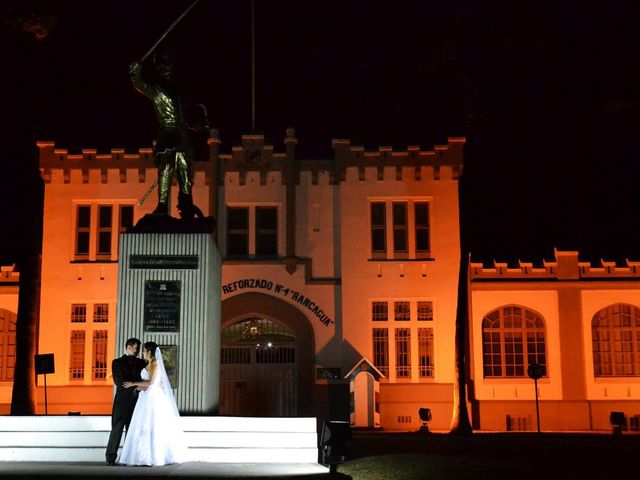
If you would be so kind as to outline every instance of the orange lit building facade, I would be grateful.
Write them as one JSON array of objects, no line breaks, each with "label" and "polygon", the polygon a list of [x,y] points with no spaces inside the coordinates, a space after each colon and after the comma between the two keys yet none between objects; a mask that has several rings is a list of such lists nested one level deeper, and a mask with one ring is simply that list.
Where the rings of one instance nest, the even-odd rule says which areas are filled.
[{"label": "orange lit building facade", "polygon": [[[296,158],[296,137],[290,129],[277,150],[260,135],[243,135],[242,143],[224,152],[218,139],[209,140],[209,160],[194,163],[194,202],[207,214],[216,211],[218,244],[223,258],[222,301],[221,415],[331,415],[332,387],[350,381],[351,419],[356,426],[380,427],[390,430],[417,430],[419,407],[432,409],[432,430],[447,430],[451,419],[454,372],[454,338],[459,256],[458,179],[462,172],[464,138],[450,138],[447,144],[425,152],[414,146],[399,152],[385,146],[370,152],[345,140],[333,140],[333,158],[308,160]],[[473,263],[470,269],[470,396],[474,425],[484,430],[535,429],[534,383],[525,375],[528,362],[544,363],[546,371],[539,383],[542,427],[548,430],[607,430],[610,409],[640,414],[638,358],[640,323],[635,324],[632,374],[594,375],[593,330],[586,326],[602,308],[613,315],[630,305],[632,320],[639,322],[640,270],[636,266],[592,268],[578,262],[576,253],[556,252],[557,260],[538,269],[528,264],[514,270],[502,265],[489,269]],[[149,148],[131,154],[117,149],[105,154],[90,150],[74,155],[47,142],[40,142],[40,165],[45,184],[44,227],[39,353],[55,353],[56,373],[47,377],[49,413],[110,414],[112,390],[109,368],[112,357],[122,355],[122,346],[115,344],[118,234],[155,208],[155,194],[139,208],[137,204],[157,176]],[[531,331],[519,326],[520,346],[510,330],[517,314],[534,323]],[[6,312],[16,312],[17,286],[0,296]],[[8,411],[10,380],[0,384],[2,410]],[[568,261],[579,273],[565,279]],[[518,355],[518,349],[535,351],[536,356]]]},{"label": "orange lit building facade", "polygon": [[15,270],[15,266],[0,266],[0,394],[1,402],[6,405],[0,406],[2,413],[8,413],[12,392],[12,380],[14,375],[15,357],[16,331],[16,321],[18,308],[19,280],[19,275]]},{"label": "orange lit building facade", "polygon": [[471,394],[474,399],[474,420],[476,428],[491,430],[536,430],[535,385],[526,372],[530,364],[541,364],[543,375],[537,382],[541,430],[611,430],[610,413],[614,411],[625,413],[628,431],[639,431],[640,411],[640,262],[627,261],[625,265],[602,261],[598,267],[578,260],[578,252],[556,251],[554,260],[535,266],[529,263],[521,263],[516,267],[499,262],[488,268],[480,264],[471,263],[469,271],[470,293],[470,352]]}]

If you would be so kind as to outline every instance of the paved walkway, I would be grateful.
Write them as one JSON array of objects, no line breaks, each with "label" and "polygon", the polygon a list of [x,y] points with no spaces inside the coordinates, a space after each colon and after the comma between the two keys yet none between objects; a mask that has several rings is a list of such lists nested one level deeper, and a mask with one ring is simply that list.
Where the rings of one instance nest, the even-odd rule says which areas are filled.
[{"label": "paved walkway", "polygon": [[57,479],[70,478],[74,480],[79,480],[85,478],[94,480],[99,479],[128,478],[137,479],[162,478],[211,479],[236,479],[277,478],[317,480],[342,477],[341,475],[333,476],[329,473],[329,469],[319,464],[239,464],[191,462],[178,465],[171,465],[160,467],[143,467],[109,466],[102,463],[80,462],[73,463],[51,462],[0,462],[0,479]]}]

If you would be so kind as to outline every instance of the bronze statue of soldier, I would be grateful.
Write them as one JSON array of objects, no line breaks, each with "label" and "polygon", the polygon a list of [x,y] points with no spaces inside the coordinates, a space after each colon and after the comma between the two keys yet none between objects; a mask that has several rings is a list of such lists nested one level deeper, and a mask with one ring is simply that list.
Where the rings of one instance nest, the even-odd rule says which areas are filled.
[{"label": "bronze statue of soldier", "polygon": [[193,153],[188,134],[188,127],[183,99],[176,88],[174,78],[174,62],[170,55],[162,52],[153,55],[149,61],[143,63],[135,62],[130,65],[129,71],[132,83],[137,90],[151,100],[159,126],[159,130],[153,151],[155,163],[158,168],[158,204],[153,213],[159,215],[168,215],[170,190],[173,175],[176,174],[179,192],[177,207],[183,219],[192,219],[200,211],[193,205],[192,194],[192,171]]}]

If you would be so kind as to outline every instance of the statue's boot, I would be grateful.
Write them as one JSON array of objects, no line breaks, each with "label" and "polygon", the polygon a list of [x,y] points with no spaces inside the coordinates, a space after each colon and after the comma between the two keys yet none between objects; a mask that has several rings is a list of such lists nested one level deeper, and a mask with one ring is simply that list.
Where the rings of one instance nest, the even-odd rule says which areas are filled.
[{"label": "statue's boot", "polygon": [[168,215],[168,207],[167,203],[161,202],[159,202],[157,206],[153,212],[151,212],[155,215]]},{"label": "statue's boot", "polygon": [[195,208],[193,204],[192,195],[179,192],[178,199],[178,203],[177,207],[181,218],[187,220],[193,220],[195,215]]}]

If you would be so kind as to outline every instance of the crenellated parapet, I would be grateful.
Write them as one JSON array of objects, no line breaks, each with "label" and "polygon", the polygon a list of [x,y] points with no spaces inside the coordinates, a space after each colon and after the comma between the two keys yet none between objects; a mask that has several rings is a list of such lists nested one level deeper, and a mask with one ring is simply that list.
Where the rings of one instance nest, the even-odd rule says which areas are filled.
[{"label": "crenellated parapet", "polygon": [[[237,177],[237,182],[240,187],[246,185],[249,178],[257,177],[259,185],[265,185],[268,180],[269,173],[277,173],[278,183],[283,183],[285,165],[288,157],[287,152],[276,152],[273,145],[265,143],[265,137],[261,134],[242,135],[242,144],[233,146],[230,153],[220,153],[218,157],[221,168],[221,183],[227,175]],[[291,154],[290,162],[294,160]]]},{"label": "crenellated parapet", "polygon": [[367,150],[362,146],[351,145],[350,140],[340,139],[333,139],[332,144],[334,155],[332,159],[298,159],[295,155],[295,146],[297,142],[294,129],[289,128],[284,139],[285,149],[280,152],[276,151],[273,145],[265,143],[265,137],[261,134],[243,135],[241,144],[232,147],[231,153],[219,153],[220,139],[210,139],[209,144],[214,150],[212,158],[218,159],[221,166],[221,184],[227,175],[237,176],[239,185],[244,186],[252,177],[251,173],[258,173],[261,186],[268,182],[268,172],[277,172],[279,181],[286,183],[284,172],[288,163],[294,164],[296,184],[303,182],[308,177],[313,185],[318,185],[327,174],[332,185],[352,179],[359,181],[412,181],[449,179],[457,180],[463,172],[463,149],[466,139],[461,137],[449,137],[447,145],[437,145],[431,150],[421,150],[419,146],[410,146],[405,150],[394,150],[389,146],[381,146],[374,150]]},{"label": "crenellated parapet", "polygon": [[506,263],[494,261],[493,266],[486,266],[481,263],[469,262],[469,281],[511,280],[516,281],[539,280],[557,280],[561,281],[574,280],[592,280],[617,278],[622,279],[640,279],[640,261],[633,261],[627,260],[622,265],[610,261],[600,260],[600,265],[593,265],[589,262],[580,262],[578,251],[560,251],[554,249],[555,261],[547,261],[543,260],[542,265],[535,266],[531,263],[519,261],[517,266],[510,266]]},{"label": "crenellated parapet", "polygon": [[363,147],[351,145],[350,140],[340,139],[334,139],[332,143],[334,150],[333,169],[338,181],[344,181],[348,178],[352,178],[362,181],[368,180],[372,177],[377,181],[412,181],[449,179],[456,180],[461,176],[463,169],[463,148],[466,141],[465,137],[449,137],[447,145],[437,145],[431,150],[421,150],[419,146],[408,146],[406,150],[395,150],[390,146],[380,146],[375,150],[367,150]]},{"label": "crenellated parapet", "polygon": [[[146,183],[148,174],[155,179],[156,171],[153,157],[152,148],[140,148],[134,153],[128,152],[120,148],[112,148],[109,153],[99,152],[95,149],[82,149],[80,153],[71,153],[66,149],[56,148],[54,141],[38,141],[37,145],[40,151],[39,162],[42,177],[46,183]],[[194,162],[194,172],[205,171],[206,162]]]},{"label": "crenellated parapet", "polygon": [[[250,134],[242,136],[240,145],[232,146],[229,152],[221,152],[221,141],[216,130],[212,130],[212,135],[209,139],[209,162],[194,161],[194,172],[205,172],[207,185],[212,177],[221,186],[227,179],[240,186],[273,183],[285,185],[288,179],[298,184],[306,182],[316,185],[326,182],[333,184],[348,181],[389,181],[456,180],[462,175],[464,138],[456,137],[449,138],[447,145],[437,145],[431,150],[422,150],[417,146],[410,146],[403,150],[395,150],[389,146],[381,146],[374,150],[367,150],[363,147],[352,145],[349,140],[334,139],[332,143],[334,154],[331,159],[297,159],[295,150],[297,142],[294,129],[288,128],[284,140],[284,148],[278,152],[272,144],[267,143],[263,134]],[[141,148],[136,152],[127,152],[123,149],[114,148],[108,153],[98,152],[94,149],[84,149],[79,153],[71,153],[65,149],[56,148],[55,142],[41,141],[36,143],[40,150],[40,167],[45,183],[145,183],[148,172],[155,172],[152,148]]]}]

